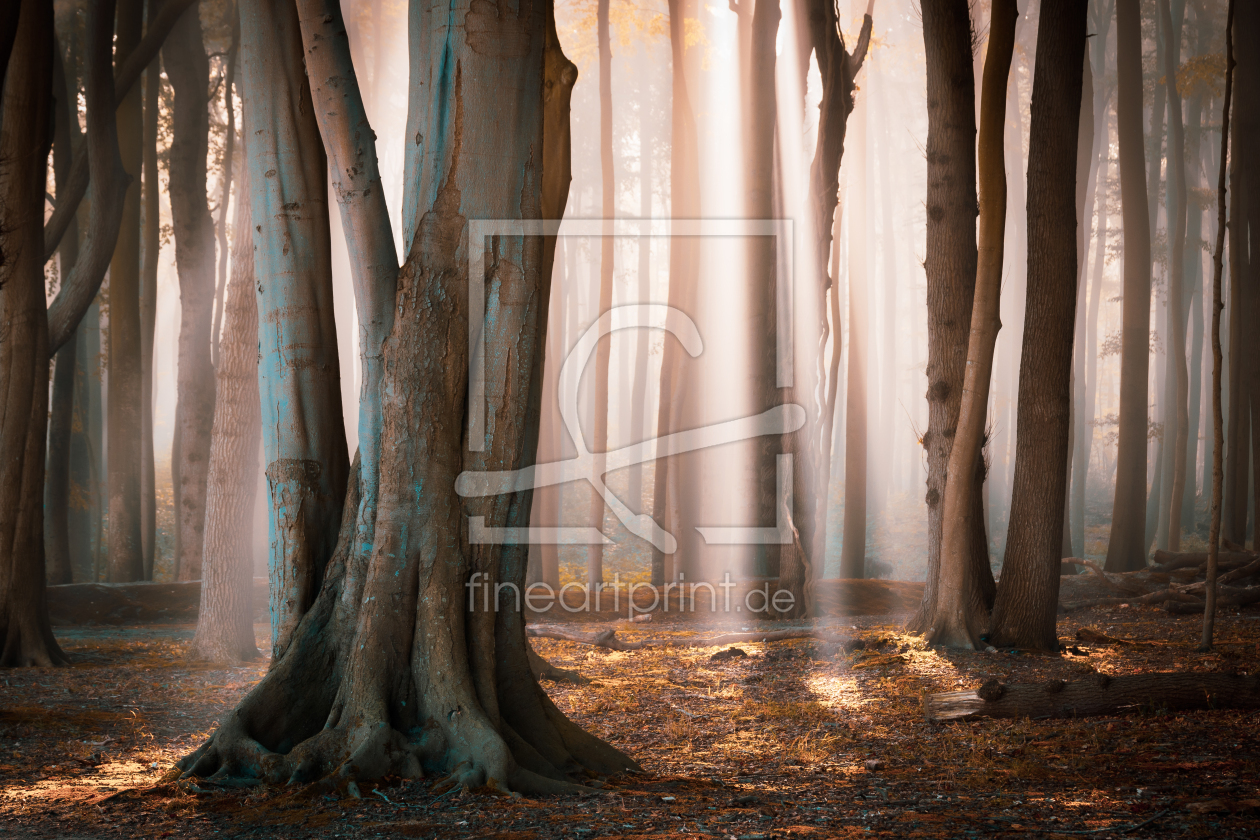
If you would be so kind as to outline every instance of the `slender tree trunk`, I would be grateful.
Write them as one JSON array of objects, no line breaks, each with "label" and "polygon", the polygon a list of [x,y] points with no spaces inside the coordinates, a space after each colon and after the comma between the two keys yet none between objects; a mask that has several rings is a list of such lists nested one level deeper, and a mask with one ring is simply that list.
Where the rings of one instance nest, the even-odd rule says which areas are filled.
[{"label": "slender tree trunk", "polygon": [[1107,571],[1128,571],[1146,566],[1145,510],[1147,429],[1147,386],[1149,357],[1150,299],[1150,233],[1142,143],[1142,99],[1140,14],[1138,0],[1116,0],[1117,62],[1117,131],[1119,144],[1124,246],[1121,368],[1119,434],[1113,514],[1106,564]]},{"label": "slender tree trunk", "polygon": [[[652,215],[652,195],[653,165],[651,113],[652,94],[648,78],[645,74],[639,81],[639,163],[640,217],[648,220]],[[647,330],[639,330],[636,336],[632,392],[630,403],[631,419],[631,440],[637,442],[645,439],[645,430],[648,369],[652,336]],[[637,302],[643,304],[651,301],[651,236],[643,236],[638,239],[638,287]],[[643,480],[646,464],[640,463],[630,469],[628,499],[635,510],[643,510]]]},{"label": "slender tree trunk", "polygon": [[252,580],[253,566],[251,524],[257,479],[261,424],[258,384],[258,315],[253,264],[248,169],[242,166],[234,227],[231,281],[227,290],[226,319],[219,357],[215,411],[207,481],[205,542],[197,627],[192,644],[192,656],[214,662],[233,663],[258,657],[253,628]]},{"label": "slender tree trunk", "polygon": [[979,241],[974,303],[971,315],[967,359],[957,430],[950,455],[944,495],[939,590],[934,617],[926,633],[929,643],[974,649],[978,642],[989,605],[974,596],[978,588],[971,556],[973,518],[984,513],[975,508],[984,477],[973,468],[983,448],[995,345],[1000,327],[1000,301],[1007,199],[1003,134],[1008,79],[1018,14],[1014,0],[995,0],[992,6],[987,53],[983,69],[981,115],[978,142]]},{"label": "slender tree trunk", "polygon": [[[144,579],[140,521],[140,435],[141,393],[139,300],[140,270],[140,200],[143,147],[142,91],[135,85],[124,97],[117,111],[119,145],[125,170],[131,177],[122,210],[122,222],[110,267],[108,444],[109,552],[108,579],[112,582],[130,582]],[[115,64],[120,67],[142,39],[144,0],[119,0],[115,44]]]},{"label": "slender tree trunk", "polygon": [[1234,55],[1234,35],[1235,7],[1234,0],[1228,0],[1226,28],[1226,76],[1222,112],[1221,149],[1217,194],[1217,233],[1213,258],[1213,294],[1211,335],[1213,355],[1212,397],[1214,442],[1210,518],[1205,593],[1204,620],[1199,648],[1206,651],[1212,647],[1216,606],[1218,561],[1221,524],[1223,480],[1224,421],[1222,401],[1222,372],[1223,362],[1221,334],[1223,255],[1226,239],[1226,177],[1228,163],[1232,90],[1236,66]]},{"label": "slender tree trunk", "polygon": [[[1238,228],[1247,230],[1245,260],[1246,270],[1239,305],[1242,325],[1260,324],[1260,238],[1260,108],[1256,105],[1260,94],[1260,58],[1254,49],[1245,49],[1237,57],[1236,79],[1238,108],[1235,114],[1238,126],[1235,156],[1242,158],[1240,169],[1244,184],[1246,216],[1236,221]],[[1238,456],[1240,463],[1239,499],[1250,501],[1251,510],[1247,511],[1245,501],[1240,512],[1240,535],[1246,535],[1246,518],[1251,517],[1253,548],[1260,545],[1260,399],[1260,340],[1255,330],[1244,328],[1242,346],[1243,372],[1250,407],[1242,412],[1250,421],[1241,423]],[[1251,45],[1260,37],[1260,11],[1255,4],[1243,4],[1237,11],[1235,38],[1237,43]],[[1249,447],[1246,432],[1250,428]],[[1251,469],[1249,478],[1247,467],[1249,461]]]},{"label": "slender tree trunk", "polygon": [[[41,243],[47,160],[50,144],[54,36],[52,4],[46,0],[23,0],[0,94],[0,266],[0,410],[0,667],[61,665],[67,662],[52,634],[46,605],[43,507],[45,448],[48,418],[48,333]],[[89,9],[89,29],[95,33],[89,67],[109,73],[108,25],[99,19],[105,10]]]},{"label": "slender tree trunk", "polygon": [[922,441],[927,454],[928,558],[923,604],[908,625],[909,631],[927,633],[935,626],[938,600],[942,595],[941,567],[943,502],[949,459],[961,403],[977,266],[975,138],[975,93],[968,4],[962,0],[923,0],[922,9],[927,71],[928,126],[927,153],[927,231],[925,269],[927,281],[928,335],[927,394],[930,418]]},{"label": "slender tree trunk", "polygon": [[840,561],[840,577],[848,579],[866,578],[867,476],[868,437],[867,391],[869,312],[867,289],[870,283],[868,261],[868,214],[866,108],[857,114],[849,144],[849,268],[848,272],[849,322],[845,423],[845,483],[843,537]]},{"label": "slender tree trunk", "polygon": [[[278,0],[241,4],[241,87],[245,108],[251,208],[259,317],[259,377],[265,468],[269,491],[269,565],[273,659],[281,658],[299,622],[315,600],[336,544],[349,475],[332,296],[330,236],[327,201],[328,167],[303,62],[302,38],[295,8]],[[371,308],[359,305],[360,319],[370,319]],[[315,75],[315,83],[323,85],[331,73]],[[360,424],[360,441],[371,439]],[[369,341],[362,341],[363,353],[369,353]],[[359,265],[370,270],[374,262]]]},{"label": "slender tree trunk", "polygon": [[1078,270],[1075,217],[1078,204],[1075,188],[1087,11],[1087,0],[1044,0],[1038,30],[1031,114],[1028,183],[1029,274],[1019,393],[1019,428],[1012,496],[1011,524],[990,632],[993,645],[1057,651],[1056,618],[1061,553],[1057,544],[1063,529],[1071,415],[1071,364]]},{"label": "slender tree trunk", "polygon": [[[597,318],[612,308],[615,240],[612,235],[612,221],[616,211],[616,197],[612,121],[611,52],[609,29],[609,0],[597,0],[597,32],[599,67],[600,139],[603,235],[600,240],[600,268]],[[593,427],[590,446],[596,457],[596,473],[602,481],[604,462],[602,455],[607,450],[611,340],[602,340],[596,351],[594,381]],[[586,546],[586,583],[592,590],[603,581],[603,546],[601,542]],[[590,515],[591,525],[598,530],[603,531],[604,498],[591,488]]]},{"label": "slender tree trunk", "polygon": [[1187,204],[1184,131],[1181,99],[1176,82],[1181,34],[1180,21],[1174,26],[1169,9],[1169,0],[1159,0],[1159,13],[1164,28],[1170,35],[1165,53],[1164,71],[1167,80],[1169,139],[1169,173],[1170,195],[1168,203],[1169,277],[1168,309],[1170,317],[1170,344],[1167,357],[1175,377],[1175,391],[1169,395],[1173,402],[1167,416],[1175,419],[1175,435],[1171,441],[1173,466],[1171,491],[1167,505],[1161,512],[1161,519],[1166,522],[1166,540],[1169,551],[1180,551],[1181,512],[1187,476],[1188,414],[1189,387],[1186,356],[1185,255],[1187,224]]},{"label": "slender tree trunk", "polygon": [[100,380],[96,365],[99,358],[98,342],[100,333],[97,308],[94,304],[87,311],[74,337],[77,347],[73,422],[70,446],[70,496],[68,517],[71,561],[80,580],[95,582],[95,542],[99,527],[100,511],[98,487],[96,482],[97,462],[101,437],[99,420]]},{"label": "slender tree trunk", "polygon": [[1071,473],[1068,518],[1070,529],[1069,556],[1084,557],[1085,485],[1087,476],[1086,439],[1089,434],[1084,409],[1087,384],[1085,351],[1088,280],[1088,251],[1092,226],[1092,214],[1098,174],[1099,138],[1106,133],[1095,125],[1098,97],[1094,89],[1093,69],[1087,53],[1084,69],[1077,166],[1077,283],[1075,341],[1073,364],[1073,405]]},{"label": "slender tree trunk", "polygon": [[1247,513],[1248,482],[1246,454],[1248,450],[1247,433],[1250,423],[1249,379],[1245,374],[1248,367],[1244,352],[1244,319],[1246,275],[1248,270],[1246,223],[1249,197],[1243,179],[1242,162],[1245,158],[1241,125],[1246,109],[1244,96],[1246,80],[1245,75],[1237,71],[1239,86],[1239,104],[1234,115],[1231,143],[1233,152],[1228,161],[1231,188],[1229,238],[1229,345],[1227,353],[1229,382],[1225,390],[1229,402],[1226,429],[1222,524],[1223,537],[1241,545],[1245,542]]},{"label": "slender tree trunk", "polygon": [[180,287],[181,311],[177,389],[176,423],[180,430],[179,447],[172,452],[172,463],[178,462],[179,497],[176,512],[180,554],[175,558],[178,580],[200,579],[204,538],[206,481],[215,396],[214,371],[210,361],[211,325],[214,291],[214,225],[207,206],[206,155],[208,132],[207,80],[209,73],[198,10],[192,7],[175,25],[162,51],[164,65],[174,91],[170,161],[170,199]]},{"label": "slender tree trunk", "polygon": [[[671,218],[678,220],[699,218],[701,211],[696,123],[689,96],[685,69],[686,53],[685,0],[669,0],[672,87],[670,180]],[[663,351],[658,405],[657,434],[664,435],[680,430],[685,381],[682,366],[683,356],[679,343],[666,338]],[[694,240],[675,236],[670,238],[669,287],[669,306],[692,314],[697,281],[698,247]],[[676,517],[670,515],[678,506],[677,493],[669,490],[676,486],[680,460],[678,456],[657,459],[655,464],[652,518],[667,531],[677,531]],[[665,582],[666,555],[654,545],[651,563],[651,582],[658,587]]]},{"label": "slender tree trunk", "polygon": [[[139,303],[140,321],[140,354],[141,376],[140,401],[140,521],[144,579],[152,581],[156,552],[156,484],[153,433],[153,364],[156,319],[158,262],[160,253],[160,217],[159,196],[161,189],[158,176],[157,152],[160,69],[156,58],[145,73],[144,91],[143,162],[143,208],[141,238],[142,252]],[[147,8],[149,19],[153,18],[153,3],[148,3]]]},{"label": "slender tree trunk", "polygon": [[[75,377],[77,359],[77,333],[56,353],[49,421],[47,468],[44,492],[44,539],[48,584],[72,583],[73,571],[70,541],[69,513],[71,485],[71,445],[74,415]],[[55,45],[53,60],[53,96],[55,101],[54,164],[56,190],[61,193],[67,180],[75,142],[80,141],[77,114],[77,90],[67,82],[60,43]],[[78,250],[77,222],[72,222],[60,246],[59,276],[65,277],[72,269]],[[75,101],[75,111],[70,108],[70,101]]]},{"label": "slender tree trunk", "polygon": [[1086,325],[1085,353],[1086,357],[1086,375],[1084,411],[1080,426],[1082,434],[1082,478],[1080,496],[1082,519],[1082,557],[1086,556],[1084,525],[1089,466],[1091,462],[1096,399],[1098,387],[1098,324],[1108,236],[1108,198],[1110,179],[1110,139],[1108,109],[1104,103],[1098,130],[1101,139],[1097,178],[1096,209],[1098,220],[1095,238],[1094,274],[1091,284]]}]

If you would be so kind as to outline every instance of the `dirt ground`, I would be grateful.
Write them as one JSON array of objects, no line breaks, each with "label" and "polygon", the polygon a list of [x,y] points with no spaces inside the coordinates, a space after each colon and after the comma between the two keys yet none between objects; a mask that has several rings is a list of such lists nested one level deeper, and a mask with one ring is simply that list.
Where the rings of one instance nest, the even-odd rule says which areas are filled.
[{"label": "dirt ground", "polygon": [[[1260,609],[1230,610],[1218,621],[1220,646],[1208,656],[1194,652],[1201,619],[1135,606],[1096,609],[1061,617],[1060,637],[1078,650],[1062,657],[937,651],[899,632],[905,615],[829,620],[825,623],[866,648],[807,640],[737,645],[748,655],[712,662],[720,647],[659,646],[626,653],[543,639],[535,643],[542,655],[595,681],[589,685],[544,683],[561,710],[641,761],[646,772],[609,779],[602,791],[589,796],[530,800],[455,790],[438,795],[436,778],[363,785],[361,800],[282,788],[221,789],[203,785],[156,784],[173,762],[196,746],[266,668],[266,661],[230,669],[191,664],[183,656],[193,633],[191,625],[58,628],[58,637],[75,662],[71,668],[0,671],[0,837],[244,837],[291,838],[372,837],[545,839],[612,837],[830,838],[917,837],[1260,837],[1260,712],[1208,711],[1174,716],[1147,709],[1129,716],[1062,721],[985,721],[932,726],[921,715],[922,694],[975,686],[992,676],[1010,682],[1169,670],[1256,672],[1260,661]],[[625,640],[679,641],[703,634],[695,624],[658,615],[652,623],[616,626]],[[1072,640],[1086,626],[1133,644],[1089,645]],[[261,647],[268,628],[256,627]]]}]

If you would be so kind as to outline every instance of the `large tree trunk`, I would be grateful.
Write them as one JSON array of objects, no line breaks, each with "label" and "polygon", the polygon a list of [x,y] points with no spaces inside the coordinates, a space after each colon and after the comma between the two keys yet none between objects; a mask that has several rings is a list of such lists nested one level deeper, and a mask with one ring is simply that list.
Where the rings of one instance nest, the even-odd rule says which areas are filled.
[{"label": "large tree trunk", "polygon": [[[672,219],[697,219],[701,212],[697,131],[686,79],[686,57],[685,0],[669,0],[670,34],[672,65],[670,190]],[[658,436],[680,431],[685,379],[681,345],[667,337],[663,348],[656,429]],[[670,237],[668,305],[686,313],[692,313],[697,284],[698,244],[689,238]],[[657,458],[655,465],[652,517],[665,531],[676,532],[677,488],[681,457]],[[652,585],[663,586],[666,574],[666,554],[654,544],[650,572]]]},{"label": "large tree trunk", "polygon": [[[52,4],[46,0],[23,0],[15,36],[0,94],[0,333],[5,338],[0,343],[0,667],[61,665],[67,662],[51,632],[45,596],[43,505],[49,362],[41,238],[52,97],[53,19]],[[92,8],[87,16],[102,31],[93,37],[89,68],[108,73],[108,25],[99,25],[104,11]]]},{"label": "large tree trunk", "polygon": [[[139,296],[140,274],[140,206],[143,122],[141,89],[134,85],[117,108],[118,138],[124,167],[130,177],[122,210],[122,221],[110,266],[108,357],[109,361],[108,440],[109,559],[108,578],[109,582],[131,582],[144,579],[140,515],[140,471],[141,393]],[[143,0],[119,0],[115,44],[115,64],[120,67],[141,40],[144,6]]]},{"label": "large tree trunk", "polygon": [[217,373],[219,365],[221,327],[226,295],[227,276],[229,256],[227,215],[232,184],[235,173],[233,162],[236,130],[233,92],[237,53],[239,45],[239,17],[233,8],[231,15],[233,23],[232,40],[225,60],[225,69],[223,81],[224,94],[224,106],[227,118],[225,134],[217,231],[219,251],[218,268],[211,332],[211,352],[212,364]]},{"label": "large tree trunk", "polygon": [[1031,113],[1028,182],[1028,288],[1020,373],[1018,434],[1010,520],[1003,571],[994,607],[990,633],[992,644],[1057,651],[1056,616],[1065,506],[1071,412],[1071,370],[1077,275],[1076,211],[1078,205],[1075,188],[1086,27],[1087,0],[1044,0],[1039,24]]},{"label": "large tree trunk", "polygon": [[[349,468],[342,408],[332,292],[327,194],[328,168],[303,64],[301,35],[295,9],[278,0],[241,6],[241,88],[246,105],[245,116],[259,314],[260,390],[266,472],[270,496],[269,512],[271,604],[273,657],[278,660],[289,644],[298,623],[314,601],[337,542]],[[375,324],[376,310],[360,302],[358,310],[367,325]],[[371,275],[378,263],[365,259],[355,268]],[[364,335],[363,353],[370,353],[371,342]],[[371,439],[361,422],[360,441]],[[208,334],[202,352],[208,357]]]},{"label": "large tree trunk", "polygon": [[[612,223],[616,207],[612,118],[611,53],[609,26],[609,0],[597,0],[597,33],[599,68],[601,194],[601,214],[603,222],[603,235],[600,240],[600,262],[597,319],[612,309],[615,240],[612,235]],[[607,451],[611,340],[600,341],[596,352],[592,416],[591,451],[596,453],[595,473],[598,480],[603,482],[604,460],[601,454]],[[593,590],[603,582],[603,542],[597,542],[586,546],[586,584]],[[603,496],[590,487],[590,525],[599,531],[603,530],[605,507]]]},{"label": "large tree trunk", "polygon": [[938,599],[934,619],[926,632],[929,643],[974,649],[982,631],[988,605],[972,597],[977,590],[971,553],[973,518],[977,512],[974,502],[979,496],[983,477],[973,467],[983,449],[995,345],[1000,325],[1000,301],[1007,199],[1003,134],[1008,79],[1018,14],[1014,0],[995,0],[992,6],[988,46],[983,72],[980,130],[978,140],[979,234],[978,261],[965,376],[957,429],[949,461],[944,496]]},{"label": "large tree trunk", "polygon": [[[928,557],[923,604],[907,626],[913,632],[926,632],[935,626],[938,600],[941,596],[941,561],[944,489],[962,397],[977,264],[975,138],[975,95],[969,10],[965,0],[924,0],[922,7],[927,71],[928,126],[927,149],[927,231],[925,269],[927,286],[928,330],[927,395],[930,419],[922,441],[927,454]],[[991,577],[987,562],[972,578],[982,594],[984,575]],[[983,596],[967,592],[969,602]]]},{"label": "large tree trunk", "polygon": [[[384,347],[380,481],[373,546],[362,556],[354,545],[358,482],[349,484],[339,549],[328,566],[320,594],[269,672],[203,747],[180,763],[186,771],[301,781],[327,776],[342,784],[389,775],[416,776],[423,771],[446,772],[451,783],[533,792],[579,792],[570,779],[633,768],[633,761],[574,726],[550,703],[530,672],[523,618],[507,590],[490,609],[487,596],[497,582],[521,588],[525,571],[525,546],[467,545],[465,516],[483,516],[490,527],[526,525],[531,493],[460,501],[457,476],[524,467],[533,457],[536,429],[528,408],[537,385],[543,247],[537,236],[498,235],[485,276],[473,280],[501,293],[485,296],[486,398],[496,425],[484,451],[465,451],[462,422],[468,389],[469,247],[464,236],[466,219],[537,220],[543,213],[537,150],[543,147],[543,51],[551,8],[537,5],[502,18],[475,6],[424,3],[412,7],[412,125],[420,128],[427,149],[413,164],[413,245],[399,276],[394,324]],[[267,98],[295,100],[301,78],[300,54],[282,48],[297,24],[261,2],[243,13],[244,78],[255,114]],[[269,87],[259,89],[254,54],[264,45],[278,47]],[[251,151],[251,177],[257,175],[259,156]]]},{"label": "large tree trunk", "polygon": [[1147,386],[1149,360],[1151,235],[1148,214],[1142,132],[1142,69],[1140,12],[1138,0],[1116,0],[1117,60],[1117,128],[1119,147],[1124,247],[1122,332],[1119,431],[1114,501],[1106,570],[1118,572],[1143,568],[1146,562],[1146,512]]},{"label": "large tree trunk", "polygon": [[[145,74],[143,145],[143,211],[141,236],[142,252],[139,304],[141,385],[140,390],[140,525],[145,580],[152,580],[156,550],[156,485],[153,436],[153,362],[156,319],[158,262],[160,251],[160,219],[159,198],[161,187],[158,176],[157,150],[160,73],[158,63],[155,59]],[[147,11],[151,27],[153,19],[153,3],[148,3]]]},{"label": "large tree trunk", "polygon": [[[77,332],[56,354],[49,421],[47,468],[45,487],[44,541],[48,584],[71,583],[73,576],[69,526],[71,446],[74,418],[75,377],[77,359]],[[67,180],[75,144],[81,140],[77,117],[77,90],[67,82],[60,43],[55,45],[53,61],[53,97],[56,103],[54,137],[54,167],[56,190],[60,195]],[[63,277],[71,270],[78,254],[78,223],[72,222],[60,247],[59,275]],[[75,110],[70,109],[70,101],[75,101]]]},{"label": "large tree trunk", "polygon": [[254,561],[251,523],[254,508],[261,426],[258,381],[258,315],[253,264],[248,169],[241,166],[234,227],[231,281],[227,290],[226,317],[217,370],[217,388],[207,484],[205,541],[197,627],[192,644],[192,655],[214,662],[234,663],[255,658],[258,654],[253,631],[252,584]]},{"label": "large tree trunk", "polygon": [[207,206],[207,181],[208,104],[206,83],[209,73],[198,11],[194,6],[176,23],[162,51],[163,62],[174,92],[170,157],[170,199],[180,287],[180,319],[176,419],[179,430],[178,445],[172,453],[173,470],[177,470],[179,486],[176,526],[179,531],[179,553],[175,560],[178,580],[200,579],[204,537],[206,484],[215,395],[214,371],[210,362],[211,324],[214,289],[214,225]]},{"label": "large tree trunk", "polygon": [[[1231,300],[1231,308],[1237,302],[1242,338],[1238,360],[1241,383],[1236,399],[1242,404],[1239,414],[1237,448],[1229,457],[1237,464],[1235,515],[1236,541],[1241,543],[1247,531],[1247,519],[1251,515],[1253,528],[1253,545],[1260,545],[1260,492],[1256,492],[1260,485],[1260,357],[1260,339],[1253,326],[1260,321],[1260,235],[1260,105],[1260,59],[1255,50],[1245,48],[1238,53],[1236,73],[1237,99],[1234,159],[1238,161],[1244,212],[1234,217],[1231,226],[1239,229],[1240,296]],[[1250,46],[1260,34],[1260,8],[1251,3],[1241,3],[1236,10],[1235,43]],[[1248,512],[1248,500],[1253,508]]]}]

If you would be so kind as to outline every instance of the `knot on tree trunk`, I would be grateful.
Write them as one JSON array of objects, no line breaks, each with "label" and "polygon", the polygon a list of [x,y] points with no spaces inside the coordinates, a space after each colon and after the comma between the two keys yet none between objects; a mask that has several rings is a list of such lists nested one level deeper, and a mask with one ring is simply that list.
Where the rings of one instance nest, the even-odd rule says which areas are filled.
[{"label": "knot on tree trunk", "polygon": [[1000,682],[996,680],[988,680],[977,689],[977,695],[986,702],[994,702],[1001,698],[1006,692],[1006,687]]}]

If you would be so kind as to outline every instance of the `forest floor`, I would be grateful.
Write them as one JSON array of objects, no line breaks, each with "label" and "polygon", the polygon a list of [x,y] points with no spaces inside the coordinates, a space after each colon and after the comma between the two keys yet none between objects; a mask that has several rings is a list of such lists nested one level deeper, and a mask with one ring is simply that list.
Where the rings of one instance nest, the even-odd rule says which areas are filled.
[{"label": "forest floor", "polygon": [[[57,636],[74,661],[73,667],[0,672],[0,838],[170,837],[468,837],[513,840],[613,837],[827,838],[922,837],[1260,837],[1260,713],[1223,711],[1044,721],[981,721],[936,725],[925,722],[920,705],[924,693],[974,687],[989,678],[1017,682],[1151,671],[1259,671],[1260,609],[1228,610],[1218,621],[1218,647],[1211,655],[1194,652],[1201,620],[1137,606],[1094,609],[1060,617],[1060,637],[1080,655],[943,652],[899,631],[906,616],[829,619],[830,629],[866,643],[864,649],[814,639],[738,645],[747,655],[712,661],[719,648],[663,646],[622,653],[568,642],[534,640],[542,656],[595,680],[590,685],[544,684],[562,711],[641,761],[645,773],[611,778],[602,792],[586,797],[523,799],[455,790],[436,796],[436,778],[363,785],[361,800],[314,794],[307,790],[185,788],[156,784],[172,763],[205,739],[218,719],[262,676],[266,661],[235,669],[198,665],[185,659],[192,626],[58,628]],[[697,621],[657,615],[651,623],[616,626],[624,640],[680,640],[702,633]],[[1072,641],[1084,626],[1130,642],[1101,645]],[[258,624],[260,647],[269,628]]]}]

